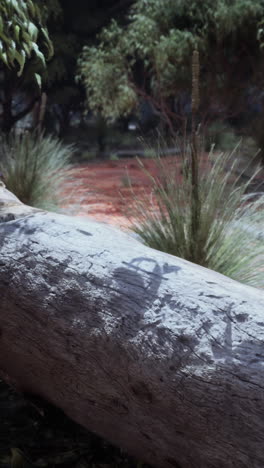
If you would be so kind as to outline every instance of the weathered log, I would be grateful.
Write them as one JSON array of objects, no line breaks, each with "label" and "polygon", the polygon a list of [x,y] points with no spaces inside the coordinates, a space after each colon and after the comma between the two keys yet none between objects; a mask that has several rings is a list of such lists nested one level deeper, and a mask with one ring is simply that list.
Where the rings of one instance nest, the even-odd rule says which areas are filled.
[{"label": "weathered log", "polygon": [[91,221],[33,210],[21,204],[5,190],[0,188],[0,214],[2,221],[0,225],[0,368],[22,389],[44,397],[65,411],[71,418],[143,460],[161,468],[264,468],[264,295],[262,291],[241,284],[216,273],[183,260],[148,248],[129,236],[111,227]]}]

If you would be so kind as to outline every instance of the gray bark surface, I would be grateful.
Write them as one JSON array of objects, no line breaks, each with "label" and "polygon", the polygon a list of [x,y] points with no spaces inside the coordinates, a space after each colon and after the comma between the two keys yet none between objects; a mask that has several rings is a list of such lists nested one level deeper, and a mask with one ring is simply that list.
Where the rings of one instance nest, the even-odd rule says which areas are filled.
[{"label": "gray bark surface", "polygon": [[264,292],[241,284],[216,273],[183,260],[148,248],[129,236],[111,227],[91,221],[38,211],[25,206],[0,186],[0,369],[24,391],[30,391],[47,399],[64,410],[67,415],[87,428],[154,466],[165,468],[264,468]]}]

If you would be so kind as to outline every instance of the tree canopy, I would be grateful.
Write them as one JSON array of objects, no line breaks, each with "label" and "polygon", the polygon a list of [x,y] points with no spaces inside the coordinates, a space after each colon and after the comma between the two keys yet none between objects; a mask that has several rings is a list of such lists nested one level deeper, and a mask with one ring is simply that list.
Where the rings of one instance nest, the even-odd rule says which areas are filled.
[{"label": "tree canopy", "polygon": [[[76,60],[81,51],[82,47],[88,41],[93,44],[95,34],[102,29],[113,15],[120,17],[134,0],[125,0],[121,2],[116,0],[92,0],[88,2],[84,0],[77,0],[73,2],[69,0],[2,0],[0,4],[0,101],[2,109],[0,116],[0,125],[5,131],[9,131],[15,123],[29,111],[40,96],[40,83],[43,89],[48,95],[48,106],[51,110],[50,117],[60,121],[61,128],[65,131],[69,118],[70,112],[80,108],[82,102],[85,98],[82,87],[75,82]],[[18,92],[23,94],[24,108],[18,110],[16,105]]]},{"label": "tree canopy", "polygon": [[191,86],[191,52],[196,45],[199,49],[201,58],[201,81],[203,88],[204,108],[210,108],[211,113],[231,113],[239,108],[243,98],[245,103],[249,78],[251,87],[257,86],[263,79],[263,62],[257,36],[260,22],[264,15],[264,1],[246,0],[202,0],[137,0],[130,10],[126,21],[119,22],[114,19],[98,36],[98,44],[85,46],[79,60],[79,77],[85,86],[88,105],[92,110],[101,112],[107,118],[114,119],[134,111],[141,99],[147,100],[162,114],[170,118],[185,105],[184,96]]}]

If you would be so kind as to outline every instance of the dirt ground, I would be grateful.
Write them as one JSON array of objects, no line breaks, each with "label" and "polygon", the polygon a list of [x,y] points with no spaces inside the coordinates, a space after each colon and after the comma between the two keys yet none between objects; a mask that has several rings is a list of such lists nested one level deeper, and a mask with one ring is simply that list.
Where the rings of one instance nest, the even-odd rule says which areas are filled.
[{"label": "dirt ground", "polygon": [[[67,212],[79,216],[89,216],[99,221],[109,223],[123,229],[128,229],[132,222],[126,217],[131,211],[133,204],[134,196],[142,198],[150,196],[151,186],[150,178],[141,169],[136,159],[131,158],[114,161],[107,161],[103,162],[99,161],[76,166],[70,171],[70,175],[66,193],[66,201],[64,205]],[[156,162],[152,159],[144,160],[144,165],[148,172],[154,176],[158,174],[158,170]],[[168,162],[175,165],[175,159]]]},{"label": "dirt ground", "polygon": [[[151,191],[151,181],[149,176],[144,172],[135,158],[128,158],[115,161],[95,161],[74,166],[69,172],[69,179],[68,184],[65,190],[63,207],[66,213],[79,216],[89,216],[99,221],[109,223],[126,230],[130,227],[133,219],[132,210],[135,195],[139,199],[145,198],[150,199]],[[164,163],[168,169],[176,172],[179,182],[181,177],[181,160],[177,157],[166,157]],[[150,175],[156,176],[161,172],[155,159],[142,159],[145,168]],[[201,166],[203,169],[208,162],[205,154]],[[263,171],[258,177],[259,182],[264,180]]]}]

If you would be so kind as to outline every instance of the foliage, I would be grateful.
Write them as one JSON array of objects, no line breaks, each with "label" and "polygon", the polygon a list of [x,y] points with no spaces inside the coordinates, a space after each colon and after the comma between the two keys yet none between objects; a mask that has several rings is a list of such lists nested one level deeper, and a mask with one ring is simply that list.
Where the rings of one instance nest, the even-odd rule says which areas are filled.
[{"label": "foliage", "polygon": [[34,206],[44,208],[55,208],[59,200],[59,191],[67,177],[67,169],[73,150],[73,146],[62,144],[58,138],[35,133],[24,133],[21,135],[16,135],[12,133],[9,137],[2,137],[0,153],[0,169],[3,175],[4,181],[8,189],[16,195],[23,203]]},{"label": "foliage", "polygon": [[263,48],[264,46],[264,19],[263,19],[259,22],[258,27],[258,39],[260,43],[260,47]]},{"label": "foliage", "polygon": [[[83,103],[85,100],[85,95],[83,87],[76,83],[75,79],[77,58],[81,52],[83,45],[87,43],[93,44],[97,33],[103,26],[108,23],[110,17],[114,16],[122,17],[131,0],[120,2],[113,0],[102,0],[100,3],[95,0],[86,1],[80,0],[73,2],[69,0],[45,0],[46,12],[45,19],[54,48],[54,56],[47,64],[45,76],[43,78],[43,87],[48,95],[47,112],[47,118],[45,122],[49,129],[57,131],[61,135],[67,135],[72,115],[83,113]],[[37,0],[42,3],[44,0]]]},{"label": "foliage", "polygon": [[215,121],[206,129],[205,134],[205,147],[206,151],[210,151],[210,149],[214,144],[215,149],[223,151],[229,151],[237,145],[241,139],[238,135],[237,136],[231,126],[227,124],[222,121]]},{"label": "foliage", "polygon": [[1,106],[0,123],[2,131],[9,133],[13,126],[33,109],[40,96],[40,90],[42,83],[42,78],[46,65],[46,61],[53,55],[53,47],[46,26],[45,21],[47,12],[46,7],[46,2],[41,2],[38,0],[3,0],[0,4],[0,97]]},{"label": "foliage", "polygon": [[203,2],[190,0],[137,0],[130,10],[127,21],[120,23],[114,20],[98,34],[98,46],[85,46],[79,60],[79,69],[78,78],[82,80],[86,90],[88,106],[95,111],[100,110],[106,118],[115,119],[121,115],[127,115],[136,108],[139,101],[143,99],[151,100],[154,107],[163,115],[172,118],[179,100],[190,87],[190,56],[195,43],[199,48],[203,65],[201,72],[204,91],[204,98],[201,108],[208,110],[208,98],[212,113],[234,112],[245,97],[245,90],[249,82],[262,83],[263,78],[261,54],[257,37],[259,22],[264,17],[264,1],[246,0],[204,0]]},{"label": "foliage", "polygon": [[[102,109],[103,116],[116,119],[121,115],[126,115],[130,113],[135,106],[136,102],[136,93],[129,84],[129,78],[128,71],[118,49],[109,56],[108,52],[93,46],[84,48],[83,57],[85,56],[85,61],[79,63],[81,67],[81,71],[86,89],[89,106],[92,110],[99,111]],[[101,86],[94,86],[97,81]]]},{"label": "foliage", "polygon": [[[52,56],[53,50],[47,29],[43,25],[40,10],[36,2],[32,0],[2,0],[0,6],[0,61],[4,63],[8,68],[16,68],[19,76],[22,74],[26,61],[33,56],[45,67],[46,59]],[[40,81],[40,75],[36,73],[36,79]],[[41,49],[39,46],[41,43]]]},{"label": "foliage", "polygon": [[162,157],[162,150],[157,158],[159,176],[152,177],[144,167],[144,163],[140,162],[142,168],[150,177],[152,184],[152,207],[146,199],[140,200],[135,198],[135,208],[136,220],[134,224],[134,229],[148,246],[177,256],[217,271],[239,281],[256,286],[264,287],[263,261],[264,252],[264,245],[261,239],[261,228],[264,222],[264,195],[255,201],[245,194],[254,177],[242,183],[243,170],[235,177],[236,172],[239,168],[239,160],[235,158],[235,151],[217,155],[212,148],[207,158],[199,156],[199,166],[198,197],[200,204],[199,220],[194,233],[193,228],[193,187],[191,173],[189,169],[191,148],[185,142],[185,151],[182,155],[182,164],[174,160],[173,165]]},{"label": "foliage", "polygon": [[264,165],[264,134],[263,130],[264,126],[264,118],[263,113],[254,119],[252,119],[247,129],[249,133],[252,137],[255,142],[255,143],[260,150],[260,154],[259,155],[262,162],[263,167]]},{"label": "foliage", "polygon": [[47,67],[47,73],[45,78],[45,82],[49,85],[53,83],[58,83],[63,80],[68,78],[70,74],[70,67],[74,68],[74,65],[76,61],[76,56],[79,52],[80,46],[77,39],[75,35],[71,34],[63,34],[63,32],[59,30],[55,32],[51,33],[55,54],[53,58],[50,62]]},{"label": "foliage", "polygon": [[52,84],[60,85],[62,81],[69,80],[75,66],[76,60],[76,56],[79,52],[80,48],[80,42],[76,34],[66,31],[65,30],[65,26],[64,11],[59,0],[45,0],[46,8],[45,20],[48,26],[54,49],[54,55],[47,65],[47,72],[45,75],[45,84],[50,88]]}]

